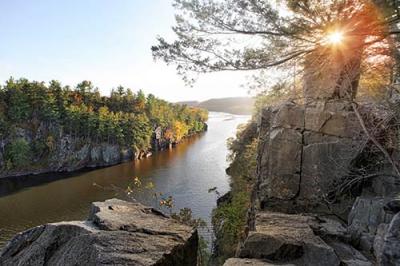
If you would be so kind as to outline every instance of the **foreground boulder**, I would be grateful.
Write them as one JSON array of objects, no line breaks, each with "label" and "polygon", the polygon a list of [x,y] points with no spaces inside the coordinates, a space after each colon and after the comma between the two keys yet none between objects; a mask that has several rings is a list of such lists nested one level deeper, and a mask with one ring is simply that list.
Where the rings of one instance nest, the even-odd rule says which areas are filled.
[{"label": "foreground boulder", "polygon": [[234,259],[227,261],[225,265],[266,265],[313,265],[324,266],[355,265],[372,266],[372,263],[362,254],[347,243],[350,239],[346,229],[339,221],[329,218],[315,215],[287,214],[277,212],[263,211],[259,211],[255,216],[254,228],[248,232],[247,237],[240,247],[237,256],[242,259]]},{"label": "foreground boulder", "polygon": [[333,249],[329,246],[319,237],[315,235],[309,224],[312,223],[312,218],[308,216],[298,215],[291,215],[282,213],[270,212],[260,212],[256,214],[255,223],[255,230],[249,232],[247,237],[238,255],[243,258],[251,258],[266,259],[276,262],[280,262],[313,265],[317,265],[317,262],[326,262],[322,265],[339,265],[340,261]]},{"label": "foreground boulder", "polygon": [[196,265],[198,238],[197,231],[170,218],[152,208],[146,207],[138,203],[132,203],[114,199],[103,202],[97,202],[93,203],[89,219],[83,222],[65,222],[43,225],[16,235],[0,253],[0,265],[161,265]]},{"label": "foreground boulder", "polygon": [[225,266],[246,265],[276,265],[317,266],[330,265],[367,266],[378,265],[387,266],[400,265],[400,199],[396,198],[372,197],[363,196],[357,198],[348,217],[347,223],[331,216],[313,213],[291,214],[262,210],[255,210],[254,215],[251,219],[245,239],[239,244],[236,257],[226,261]]},{"label": "foreground boulder", "polygon": [[223,266],[296,266],[293,264],[289,264],[283,263],[285,264],[277,263],[271,263],[265,260],[251,259],[229,258],[226,262],[225,262]]}]

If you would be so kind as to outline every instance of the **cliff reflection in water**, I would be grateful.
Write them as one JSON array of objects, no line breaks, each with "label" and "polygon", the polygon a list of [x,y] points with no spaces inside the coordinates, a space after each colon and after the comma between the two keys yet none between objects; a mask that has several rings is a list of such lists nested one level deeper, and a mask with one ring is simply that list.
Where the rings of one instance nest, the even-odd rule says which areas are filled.
[{"label": "cliff reflection in water", "polygon": [[[66,220],[81,220],[86,218],[89,210],[90,203],[94,201],[101,201],[113,197],[124,198],[123,193],[119,193],[111,187],[126,188],[135,176],[140,177],[143,183],[152,182],[155,186],[155,190],[173,196],[176,205],[175,209],[186,207],[191,208],[195,216],[209,221],[211,211],[215,204],[215,195],[207,193],[210,187],[217,187],[222,194],[229,189],[229,180],[225,173],[227,152],[226,143],[227,138],[234,135],[238,125],[247,121],[249,116],[234,116],[230,119],[231,115],[219,113],[210,113],[209,126],[208,132],[187,139],[172,149],[161,152],[140,161],[124,163],[116,166],[60,176],[51,175],[26,177],[18,181],[6,180],[0,180],[0,193],[5,196],[0,198],[0,246],[16,233],[41,224]],[[145,204],[155,204],[153,197],[153,192],[149,190],[132,195],[139,201]]]}]

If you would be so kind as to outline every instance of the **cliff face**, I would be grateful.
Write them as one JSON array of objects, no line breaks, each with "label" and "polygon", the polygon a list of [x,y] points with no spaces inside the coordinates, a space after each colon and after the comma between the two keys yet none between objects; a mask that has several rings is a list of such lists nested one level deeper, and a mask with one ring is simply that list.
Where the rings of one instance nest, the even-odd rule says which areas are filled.
[{"label": "cliff face", "polygon": [[[138,159],[149,156],[154,152],[170,148],[174,143],[166,139],[160,127],[155,128],[151,137],[151,147],[144,150],[135,150],[131,147],[109,142],[98,142],[94,139],[77,137],[64,133],[61,127],[52,127],[41,124],[37,130],[33,130],[30,128],[17,128],[15,136],[3,139],[0,143],[0,177],[17,176],[50,172],[66,172],[75,171],[84,168],[91,168],[108,166],[131,160]],[[30,147],[35,147],[36,143],[46,138],[51,130],[53,138],[47,139],[46,148],[42,153],[31,156],[26,165],[16,168],[9,168],[5,159],[4,147],[17,140],[22,140]]]},{"label": "cliff face", "polygon": [[328,102],[318,101],[311,104],[301,105],[291,102],[287,102],[280,106],[263,110],[260,123],[260,146],[258,167],[259,193],[259,197],[263,207],[272,207],[276,203],[282,209],[282,204],[286,205],[288,213],[303,208],[318,207],[326,200],[335,187],[345,176],[349,174],[356,159],[361,153],[368,140],[363,132],[355,114],[351,109],[351,105],[343,101],[334,101]]},{"label": "cliff face", "polygon": [[153,209],[137,203],[130,203],[115,199],[93,203],[88,220],[83,222],[65,222],[43,225],[24,232],[14,237],[0,253],[0,265],[140,265],[179,266],[196,265],[198,238],[197,231],[174,220]]},{"label": "cliff face", "polygon": [[[277,107],[264,109],[259,124],[259,146],[257,168],[257,182],[253,199],[253,207],[248,217],[248,231],[245,238],[238,246],[237,259],[228,260],[225,265],[239,265],[247,260],[249,265],[280,265],[284,263],[295,265],[400,265],[399,254],[400,239],[399,232],[399,201],[396,197],[400,191],[400,184],[396,182],[390,165],[374,146],[363,129],[351,104],[343,100],[329,100],[325,99],[299,104],[292,102],[287,102]],[[357,108],[364,117],[368,115],[370,120],[377,115],[370,106],[364,105]],[[388,139],[393,132],[386,127],[382,127],[382,134]],[[391,150],[391,156],[396,158],[396,150]],[[395,148],[399,144],[392,143]]]}]

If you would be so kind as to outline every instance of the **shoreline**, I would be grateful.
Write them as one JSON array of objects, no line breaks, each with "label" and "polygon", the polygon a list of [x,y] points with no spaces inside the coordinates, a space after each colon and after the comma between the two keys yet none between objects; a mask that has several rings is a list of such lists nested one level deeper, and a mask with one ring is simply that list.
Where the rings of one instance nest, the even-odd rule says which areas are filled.
[{"label": "shoreline", "polygon": [[4,176],[0,176],[0,197],[4,197],[10,195],[19,191],[26,188],[37,186],[47,183],[50,183],[56,181],[73,177],[77,175],[97,170],[111,167],[119,165],[124,163],[131,162],[135,163],[135,162],[143,160],[152,157],[158,153],[167,151],[173,149],[183,141],[204,134],[207,130],[194,134],[189,135],[184,137],[180,142],[176,143],[172,143],[168,146],[162,149],[156,150],[153,147],[150,151],[140,153],[141,156],[124,159],[118,162],[106,165],[90,166],[86,166],[69,171],[68,170],[62,171],[48,171],[44,170],[33,173],[27,174],[21,174]]}]

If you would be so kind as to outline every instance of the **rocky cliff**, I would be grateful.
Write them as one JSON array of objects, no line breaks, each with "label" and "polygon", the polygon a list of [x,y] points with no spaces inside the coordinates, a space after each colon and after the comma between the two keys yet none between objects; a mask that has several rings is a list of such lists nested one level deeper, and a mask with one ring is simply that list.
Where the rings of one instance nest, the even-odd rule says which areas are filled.
[{"label": "rocky cliff", "polygon": [[[275,107],[268,107],[263,110],[259,123],[259,146],[257,168],[257,182],[253,199],[253,206],[248,216],[248,227],[246,235],[238,247],[236,258],[228,260],[224,265],[396,265],[400,265],[399,205],[400,201],[396,198],[400,192],[400,184],[395,182],[398,177],[393,174],[392,167],[374,146],[366,132],[362,127],[358,115],[371,119],[388,121],[381,118],[374,108],[368,105],[358,106],[356,111],[353,104],[345,99],[321,99],[300,104],[290,101]],[[375,135],[380,129],[389,143],[397,140],[388,140],[393,133],[390,128],[385,126],[374,130]],[[396,150],[390,150],[390,156],[396,157]]]},{"label": "rocky cliff", "polygon": [[196,265],[198,238],[197,231],[190,227],[183,225],[155,210],[137,203],[131,203],[115,199],[93,203],[88,221],[65,222],[43,225],[26,231],[15,236],[0,253],[0,265],[144,265],[158,265],[179,266]]},{"label": "rocky cliff", "polygon": [[[0,177],[16,176],[45,173],[50,172],[69,172],[79,170],[85,168],[93,168],[114,165],[126,161],[143,158],[149,156],[154,152],[170,148],[176,143],[165,138],[162,130],[159,126],[155,128],[151,137],[151,147],[141,150],[136,150],[131,147],[111,142],[98,142],[94,139],[83,138],[64,133],[61,127],[51,127],[43,123],[35,130],[28,128],[17,128],[15,136],[0,140]],[[7,167],[7,162],[4,158],[4,147],[17,140],[22,140],[29,146],[35,146],[40,140],[45,139],[49,132],[53,132],[54,138],[48,139],[46,145],[51,147],[44,152],[37,156],[33,156],[32,160],[24,167],[14,168]]]},{"label": "rocky cliff", "polygon": [[334,101],[328,102],[318,101],[311,104],[302,105],[291,102],[287,102],[275,108],[267,108],[263,110],[260,123],[260,131],[259,172],[258,177],[259,183],[259,198],[264,208],[271,207],[277,203],[281,209],[283,203],[289,212],[297,210],[301,208],[318,207],[323,204],[336,184],[337,184],[352,171],[352,167],[358,157],[361,153],[368,140],[363,132],[355,114],[351,109],[351,105],[343,101]]}]

